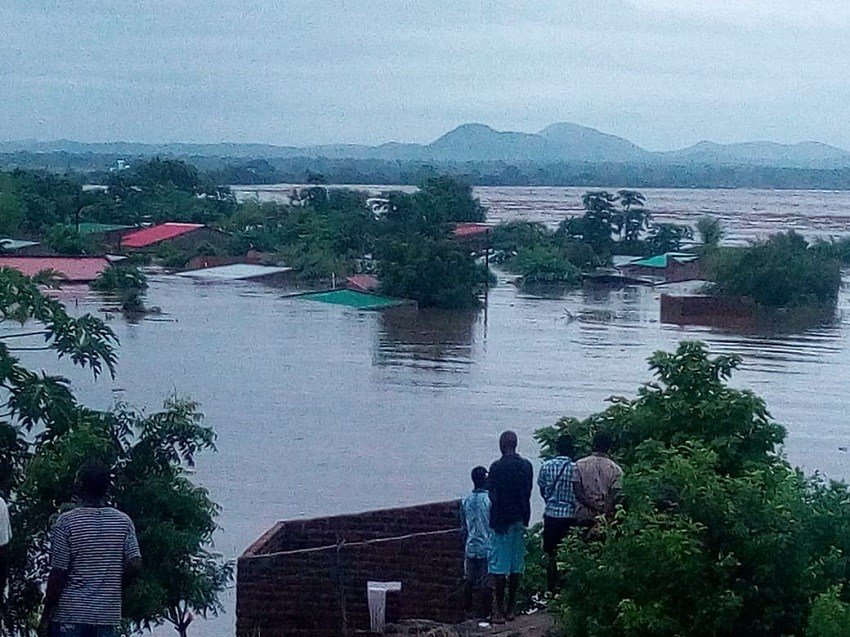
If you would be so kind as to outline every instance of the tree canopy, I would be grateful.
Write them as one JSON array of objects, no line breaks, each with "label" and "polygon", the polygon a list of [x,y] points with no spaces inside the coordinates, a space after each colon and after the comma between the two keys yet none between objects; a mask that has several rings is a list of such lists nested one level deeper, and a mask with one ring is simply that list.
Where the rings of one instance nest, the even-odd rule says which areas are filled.
[{"label": "tree canopy", "polygon": [[830,482],[819,476],[808,477],[791,467],[779,451],[786,431],[772,419],[763,400],[751,392],[730,387],[727,382],[742,360],[734,355],[711,357],[702,343],[683,342],[674,353],[658,352],[648,360],[657,380],[640,388],[636,399],[612,398],[610,408],[582,420],[567,417],[537,433],[544,455],[551,455],[556,438],[566,432],[574,436],[582,453],[588,453],[591,435],[606,430],[614,440],[612,454],[625,469],[621,503],[612,522],[601,522],[599,541],[586,542],[577,535],[568,539],[558,555],[560,567],[568,583],[552,601],[552,609],[573,637],[716,637],[788,635],[814,637],[843,634],[850,628],[850,492],[845,484]]},{"label": "tree canopy", "polygon": [[114,372],[117,362],[117,337],[102,321],[89,315],[71,317],[60,303],[45,296],[34,282],[13,270],[0,269],[0,315],[3,321],[20,323],[24,330],[5,334],[0,342],[0,384],[4,388],[3,416],[0,420],[0,493],[9,500],[14,534],[10,549],[11,566],[10,593],[0,612],[0,623],[13,635],[33,635],[47,571],[48,533],[55,515],[73,505],[75,474],[86,459],[99,458],[111,467],[115,482],[111,501],[135,520],[145,565],[141,579],[127,592],[124,611],[131,627],[145,627],[170,621],[183,636],[193,613],[201,616],[221,610],[217,597],[231,577],[233,567],[211,552],[218,508],[204,489],[192,483],[187,472],[200,451],[212,449],[215,437],[192,401],[170,398],[161,412],[143,414],[121,405],[110,411],[93,410],[78,402],[67,379],[29,369],[18,355],[32,349],[31,339],[40,339],[45,348],[98,375]]}]

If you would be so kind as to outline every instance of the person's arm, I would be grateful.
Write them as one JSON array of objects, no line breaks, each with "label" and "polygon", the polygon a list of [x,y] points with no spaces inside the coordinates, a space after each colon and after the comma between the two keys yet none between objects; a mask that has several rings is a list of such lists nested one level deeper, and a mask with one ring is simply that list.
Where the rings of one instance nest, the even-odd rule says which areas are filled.
[{"label": "person's arm", "polygon": [[534,483],[533,468],[530,461],[525,460],[526,465],[525,490],[525,498],[526,502],[525,513],[523,523],[526,528],[530,525],[531,511],[530,502]]},{"label": "person's arm", "polygon": [[621,481],[623,473],[622,469],[618,465],[614,464],[615,471],[613,480],[606,495],[605,504],[605,512],[606,516],[612,516],[621,490]]},{"label": "person's arm", "polygon": [[589,510],[596,514],[601,513],[593,503],[588,498],[580,480],[573,482],[574,494],[578,502]]},{"label": "person's arm", "polygon": [[546,500],[546,494],[549,490],[547,476],[548,476],[547,465],[544,461],[544,463],[541,467],[537,482],[538,484],[540,494],[543,499]]},{"label": "person's arm", "polygon": [[71,550],[68,532],[61,518],[52,530],[50,541],[50,564],[51,568],[47,583],[42,616],[38,629],[38,637],[47,637],[49,630],[50,622],[64,590],[68,582],[68,575],[71,564]]},{"label": "person's arm", "polygon": [[47,637],[51,620],[64,590],[68,582],[68,571],[63,569],[53,568],[49,574],[44,602],[43,614],[39,625],[38,632],[39,637]]},{"label": "person's arm", "polygon": [[498,510],[499,486],[499,482],[500,478],[497,470],[493,470],[497,467],[494,462],[489,469],[489,489],[488,493],[490,504],[490,525],[491,529],[494,529],[493,520],[494,513]]},{"label": "person's arm", "polygon": [[0,602],[4,601],[5,590],[8,582],[9,564],[8,545],[0,546]]},{"label": "person's arm", "polygon": [[9,570],[9,551],[8,546],[11,540],[11,527],[9,517],[8,509],[4,501],[0,498],[0,602],[3,602],[6,587],[8,582]]},{"label": "person's arm", "polygon": [[132,521],[129,521],[129,527],[125,540],[123,549],[124,553],[124,568],[122,580],[122,586],[125,589],[132,585],[138,578],[141,573],[142,567],[141,554],[135,529]]}]

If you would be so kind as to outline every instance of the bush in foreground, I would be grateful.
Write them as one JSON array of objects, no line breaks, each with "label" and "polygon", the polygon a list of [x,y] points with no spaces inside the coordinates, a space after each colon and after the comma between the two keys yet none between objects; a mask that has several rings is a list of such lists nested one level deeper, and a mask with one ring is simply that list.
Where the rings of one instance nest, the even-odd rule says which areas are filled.
[{"label": "bush in foreground", "polygon": [[804,476],[775,451],[784,440],[785,430],[772,420],[762,399],[749,392],[728,387],[727,381],[741,360],[733,356],[710,358],[703,343],[684,342],[675,353],[657,352],[649,361],[657,381],[641,387],[636,399],[615,398],[611,407],[584,420],[567,418],[537,433],[546,455],[561,432],[573,433],[586,452],[592,433],[603,428],[616,440],[614,454],[625,470],[622,498],[614,523],[601,525],[601,541],[585,542],[578,537],[568,538],[558,557],[568,583],[551,604],[570,637],[777,636],[824,637],[844,633],[850,614],[848,583],[850,576],[850,493],[844,484]]}]

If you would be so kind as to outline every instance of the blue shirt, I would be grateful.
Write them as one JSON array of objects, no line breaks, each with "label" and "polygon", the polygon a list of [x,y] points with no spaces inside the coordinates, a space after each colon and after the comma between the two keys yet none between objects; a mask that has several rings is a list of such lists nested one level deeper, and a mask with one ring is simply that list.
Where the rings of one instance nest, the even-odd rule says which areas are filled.
[{"label": "blue shirt", "polygon": [[491,506],[489,495],[487,491],[483,489],[476,489],[463,500],[461,509],[463,526],[466,536],[466,557],[473,558],[488,558],[491,545],[490,510]]},{"label": "blue shirt", "polygon": [[575,465],[569,457],[560,456],[542,463],[538,479],[538,484],[546,504],[545,511],[546,516],[558,518],[570,518],[575,516],[576,508],[576,502],[573,485]]}]

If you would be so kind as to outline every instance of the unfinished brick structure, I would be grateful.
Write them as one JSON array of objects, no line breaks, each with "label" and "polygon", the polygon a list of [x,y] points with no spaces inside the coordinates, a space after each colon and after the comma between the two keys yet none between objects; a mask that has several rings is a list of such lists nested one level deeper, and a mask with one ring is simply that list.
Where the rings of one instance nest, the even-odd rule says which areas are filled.
[{"label": "unfinished brick structure", "polygon": [[418,506],[317,519],[279,522],[245,552],[238,562],[237,587],[237,637],[320,637],[347,636],[370,627],[366,593],[367,581],[402,581],[402,592],[387,595],[387,620],[418,618],[454,623],[462,620],[463,540],[460,524],[459,500]]}]

